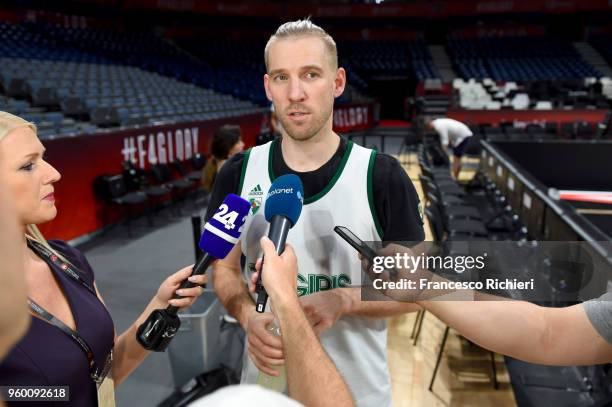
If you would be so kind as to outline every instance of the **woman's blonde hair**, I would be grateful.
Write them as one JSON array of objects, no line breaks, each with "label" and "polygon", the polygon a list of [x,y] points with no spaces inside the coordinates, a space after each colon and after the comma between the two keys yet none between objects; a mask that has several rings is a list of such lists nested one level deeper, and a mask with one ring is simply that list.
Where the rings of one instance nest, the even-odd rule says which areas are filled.
[{"label": "woman's blonde hair", "polygon": [[36,135],[37,129],[35,124],[15,115],[4,111],[0,111],[0,140],[7,136],[10,132],[18,128],[22,127],[26,127],[32,130]]},{"label": "woman's blonde hair", "polygon": [[[4,111],[0,111],[0,141],[2,141],[9,133],[18,128],[25,127],[29,128],[37,135],[37,129],[35,124],[20,117]],[[25,237],[42,245],[65,262],[70,263],[63,255],[51,247],[36,225],[31,224],[26,226],[26,233]]]}]

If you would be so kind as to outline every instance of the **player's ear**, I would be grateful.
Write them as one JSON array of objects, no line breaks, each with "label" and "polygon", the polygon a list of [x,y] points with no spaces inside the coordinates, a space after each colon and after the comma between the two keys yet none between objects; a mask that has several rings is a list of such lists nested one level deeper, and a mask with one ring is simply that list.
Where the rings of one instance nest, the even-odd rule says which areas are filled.
[{"label": "player's ear", "polygon": [[269,89],[269,82],[270,78],[268,74],[264,74],[263,81],[264,79],[264,88],[266,93],[267,99],[271,102],[272,102],[272,98],[271,93]]},{"label": "player's ear", "polygon": [[335,98],[339,97],[343,92],[345,88],[346,84],[346,71],[341,67],[337,69],[334,81],[334,87],[333,94]]}]

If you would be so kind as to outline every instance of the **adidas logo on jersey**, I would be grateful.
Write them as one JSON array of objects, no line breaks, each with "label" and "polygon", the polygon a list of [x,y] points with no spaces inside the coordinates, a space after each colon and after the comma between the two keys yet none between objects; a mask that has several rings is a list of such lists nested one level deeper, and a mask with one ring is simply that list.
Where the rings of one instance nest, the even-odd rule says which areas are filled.
[{"label": "adidas logo on jersey", "polygon": [[261,187],[258,183],[254,188],[253,187],[249,193],[249,196],[254,195],[258,195],[262,196],[263,194],[263,192]]}]

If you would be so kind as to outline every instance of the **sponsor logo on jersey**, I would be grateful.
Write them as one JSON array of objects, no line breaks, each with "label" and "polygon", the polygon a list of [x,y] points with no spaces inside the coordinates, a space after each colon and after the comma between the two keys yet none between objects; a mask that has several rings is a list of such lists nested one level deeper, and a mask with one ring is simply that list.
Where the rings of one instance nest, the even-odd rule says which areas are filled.
[{"label": "sponsor logo on jersey", "polygon": [[350,287],[351,285],[351,278],[343,272],[342,274],[330,276],[325,274],[310,274],[306,275],[298,274],[297,279],[298,279],[297,286],[297,295],[300,296],[309,295],[317,292],[329,290],[337,288]]},{"label": "sponsor logo on jersey", "polygon": [[250,202],[251,206],[251,214],[254,214],[253,215],[257,213],[262,203],[263,192],[261,187],[258,183],[254,188],[252,188],[248,195],[248,201]]}]

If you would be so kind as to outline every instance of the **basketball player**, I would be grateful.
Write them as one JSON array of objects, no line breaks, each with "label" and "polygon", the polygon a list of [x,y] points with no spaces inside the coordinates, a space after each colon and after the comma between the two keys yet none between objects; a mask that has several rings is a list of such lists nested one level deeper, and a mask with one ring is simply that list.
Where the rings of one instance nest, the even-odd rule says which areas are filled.
[{"label": "basketball player", "polygon": [[[214,265],[214,285],[216,293],[227,310],[236,317],[247,332],[248,343],[242,377],[243,382],[254,383],[260,371],[275,376],[272,367],[286,363],[281,340],[266,329],[275,317],[270,313],[258,314],[244,282],[254,272],[257,258],[261,257],[260,238],[267,233],[268,224],[264,218],[265,194],[276,177],[291,173],[300,176],[304,187],[305,199],[300,219],[289,232],[288,241],[295,249],[299,269],[297,289],[301,304],[323,345],[347,383],[359,406],[387,406],[391,404],[391,388],[386,357],[386,317],[419,309],[416,305],[393,302],[364,302],[360,300],[360,264],[353,249],[333,232],[334,225],[345,225],[365,241],[395,240],[420,241],[424,238],[417,194],[406,173],[394,158],[362,147],[342,138],[332,130],[334,99],[342,94],[346,83],[346,71],[339,67],[335,42],[325,31],[307,19],[283,24],[269,40],[264,53],[267,71],[264,77],[264,87],[282,125],[282,137],[233,157],[222,168],[214,185],[209,208],[216,208],[228,193],[237,193],[252,202],[252,215],[245,225],[241,241],[227,257]],[[242,271],[240,263],[241,254],[247,257]],[[304,371],[304,375],[311,375],[317,372]]]}]

